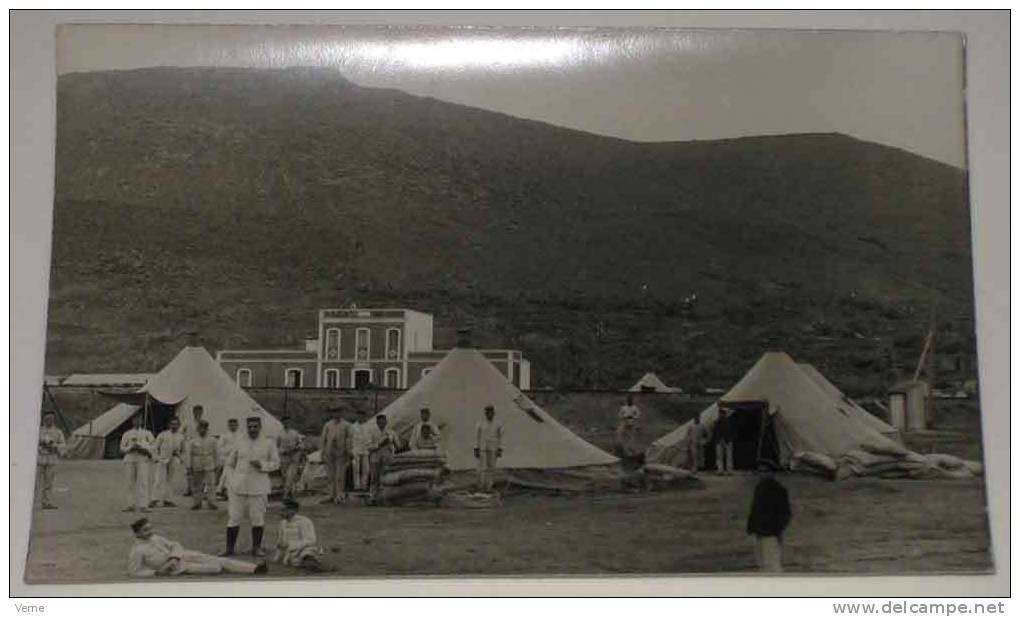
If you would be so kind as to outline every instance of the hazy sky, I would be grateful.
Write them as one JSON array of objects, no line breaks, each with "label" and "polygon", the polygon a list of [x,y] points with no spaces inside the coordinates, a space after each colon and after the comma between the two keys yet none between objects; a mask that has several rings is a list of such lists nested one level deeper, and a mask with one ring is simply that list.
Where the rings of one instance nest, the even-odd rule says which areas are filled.
[{"label": "hazy sky", "polygon": [[641,141],[689,140],[801,132],[837,132],[902,148],[961,167],[965,165],[963,87],[963,40],[953,33],[890,33],[742,30],[470,29],[273,26],[72,25],[59,28],[57,57],[58,73],[164,65],[280,67],[301,65],[334,66],[359,85],[386,87],[606,135]]}]

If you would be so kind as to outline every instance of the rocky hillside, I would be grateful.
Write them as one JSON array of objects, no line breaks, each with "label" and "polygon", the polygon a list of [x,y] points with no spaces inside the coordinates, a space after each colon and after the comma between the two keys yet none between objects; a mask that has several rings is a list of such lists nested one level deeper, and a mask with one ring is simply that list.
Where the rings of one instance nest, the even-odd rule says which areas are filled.
[{"label": "rocky hillside", "polygon": [[683,386],[723,385],[746,369],[765,348],[778,347],[828,370],[855,390],[879,390],[896,375],[913,369],[933,302],[940,318],[940,352],[962,357],[964,373],[973,362],[972,290],[966,172],[899,150],[831,133],[692,142],[633,143],[388,90],[359,87],[331,70],[157,69],[63,75],[58,82],[56,189],[47,372],[142,371],[158,368],[183,344],[182,332],[197,329],[207,347],[292,345],[314,329],[315,309],[327,306],[401,304],[435,313],[439,325],[471,325],[480,344],[520,346],[532,359],[539,385],[583,388],[627,386],[648,369]]}]

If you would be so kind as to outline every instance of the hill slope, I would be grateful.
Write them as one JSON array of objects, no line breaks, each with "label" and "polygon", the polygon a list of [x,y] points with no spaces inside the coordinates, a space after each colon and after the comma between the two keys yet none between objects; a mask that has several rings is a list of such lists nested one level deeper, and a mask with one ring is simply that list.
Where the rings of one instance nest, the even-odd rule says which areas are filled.
[{"label": "hill slope", "polygon": [[648,369],[682,383],[723,382],[745,369],[765,347],[780,344],[798,357],[848,373],[886,376],[905,369],[917,355],[932,298],[937,300],[951,350],[972,354],[969,224],[965,172],[912,154],[839,135],[797,135],[702,142],[636,144],[388,90],[362,88],[324,70],[164,69],[64,75],[59,79],[56,196],[47,371],[148,370],[173,356],[185,330],[198,329],[208,347],[290,345],[314,328],[315,308],[350,304],[403,304],[435,313],[439,324],[474,326],[482,343],[521,346],[533,359],[540,384],[626,386]]}]

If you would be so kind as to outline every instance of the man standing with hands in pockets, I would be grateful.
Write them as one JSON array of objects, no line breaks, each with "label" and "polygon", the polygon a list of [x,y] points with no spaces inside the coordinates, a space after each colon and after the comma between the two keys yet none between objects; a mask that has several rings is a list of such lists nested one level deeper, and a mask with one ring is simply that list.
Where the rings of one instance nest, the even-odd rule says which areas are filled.
[{"label": "man standing with hands in pockets", "polygon": [[280,460],[275,441],[261,436],[262,421],[259,416],[250,416],[246,422],[247,434],[238,441],[226,464],[232,471],[231,486],[228,487],[228,519],[226,531],[226,550],[221,556],[234,555],[241,522],[244,517],[250,521],[252,542],[251,555],[263,558],[267,553],[261,548],[264,529],[265,517],[271,485],[269,473],[280,468]]},{"label": "man standing with hands in pockets", "polygon": [[334,408],[332,419],[324,425],[320,438],[320,453],[321,459],[326,468],[329,485],[329,497],[320,503],[339,503],[345,500],[347,491],[346,480],[346,472],[352,438],[352,426],[343,416],[343,408]]},{"label": "man standing with hands in pockets", "polygon": [[492,473],[497,464],[497,459],[502,456],[502,442],[503,426],[494,420],[495,412],[493,405],[487,405],[484,410],[485,417],[476,424],[476,444],[473,452],[478,461],[478,478],[479,490],[483,492],[491,492],[492,486]]}]

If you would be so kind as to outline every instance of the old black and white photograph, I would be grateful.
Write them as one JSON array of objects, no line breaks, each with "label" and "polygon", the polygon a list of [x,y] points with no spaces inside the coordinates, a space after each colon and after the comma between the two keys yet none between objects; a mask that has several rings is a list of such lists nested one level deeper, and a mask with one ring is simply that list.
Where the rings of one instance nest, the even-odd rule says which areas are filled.
[{"label": "old black and white photograph", "polygon": [[966,121],[965,39],[959,32],[632,28],[98,24],[67,23],[56,28],[55,174],[41,406],[13,438],[38,441],[26,584],[414,577],[732,575],[756,576],[989,574],[994,571],[982,431]]}]

